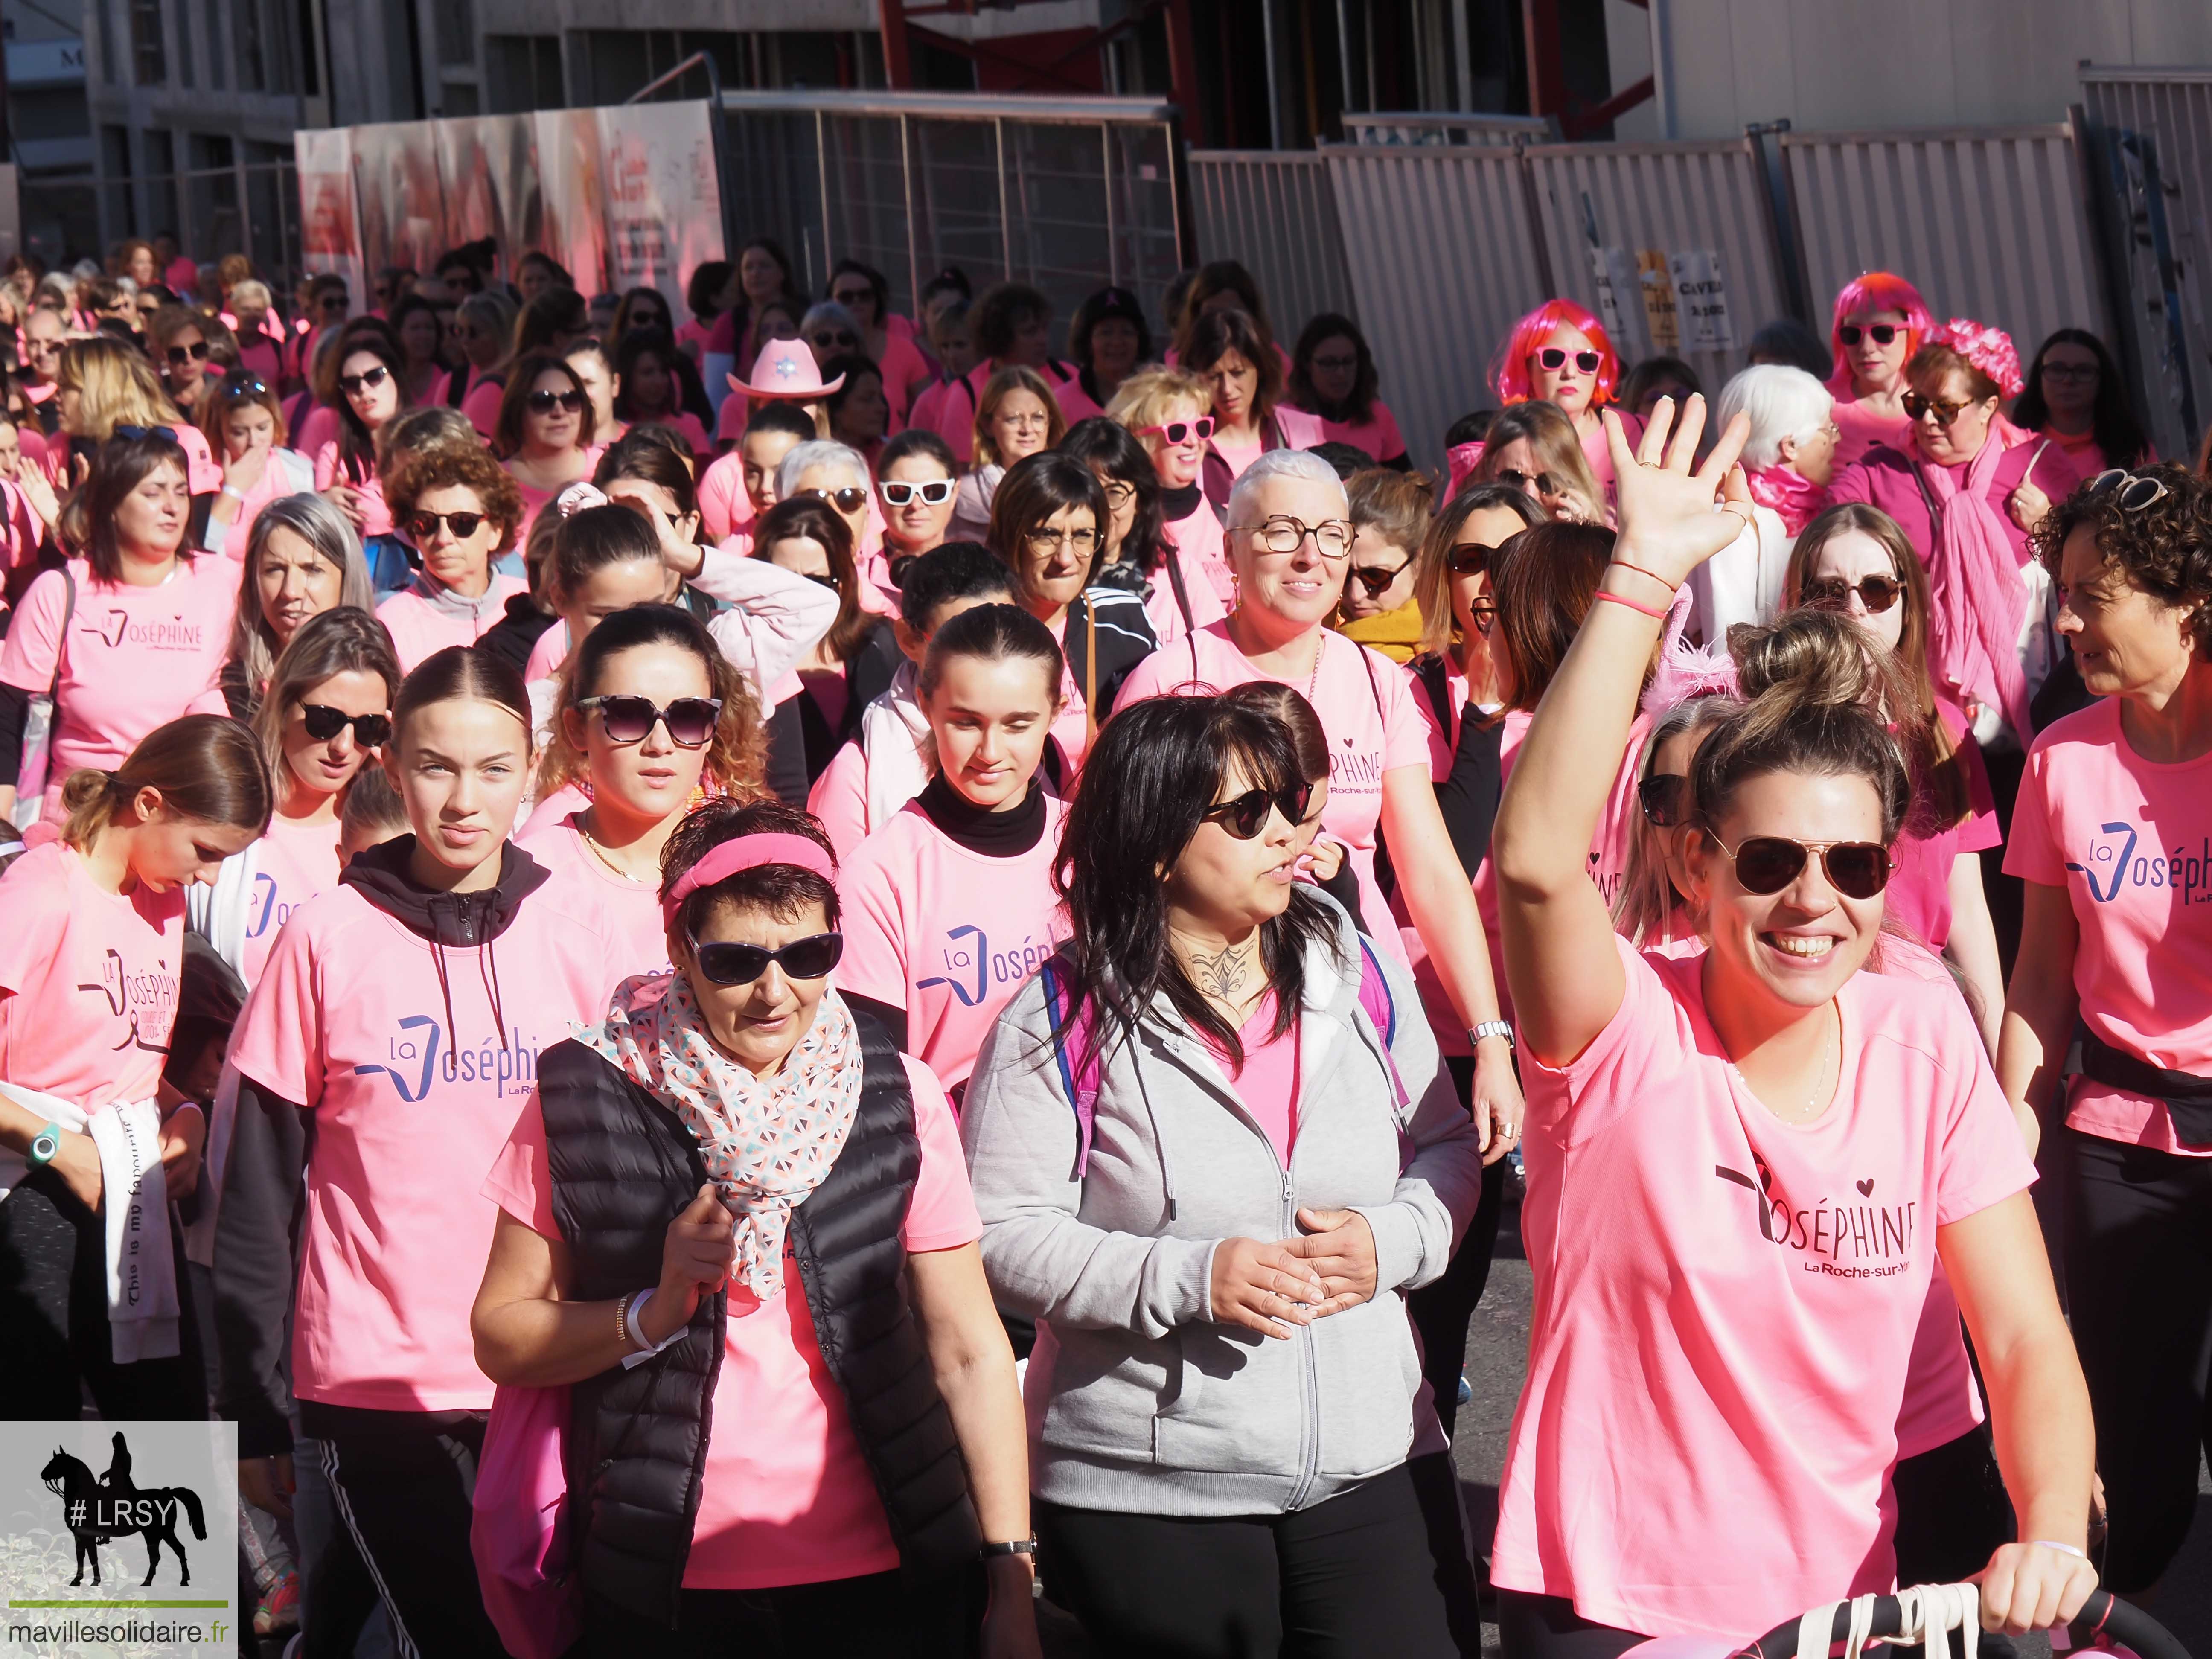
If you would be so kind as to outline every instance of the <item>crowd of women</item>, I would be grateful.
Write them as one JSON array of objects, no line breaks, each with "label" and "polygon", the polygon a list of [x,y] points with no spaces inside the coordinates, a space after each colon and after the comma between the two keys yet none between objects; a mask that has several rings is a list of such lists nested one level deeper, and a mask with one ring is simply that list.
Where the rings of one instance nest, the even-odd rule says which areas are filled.
[{"label": "crowd of women", "polygon": [[[1249,272],[1209,264],[1170,295],[1171,342],[1135,295],[1101,289],[1060,332],[1041,292],[943,276],[900,318],[879,273],[848,260],[811,301],[769,241],[693,276],[688,324],[642,289],[604,317],[536,254],[511,295],[464,259],[408,292],[264,333],[248,287],[106,327],[65,284],[26,295],[0,460],[8,527],[0,805],[22,836],[0,882],[0,1416],[234,1419],[255,1622],[308,1653],[1031,1654],[1036,1586],[1114,1655],[1475,1655],[1490,1616],[1511,1659],[1612,1659],[1652,1637],[1746,1637],[1839,1597],[1976,1577],[1984,1627],[2012,1637],[2071,1618],[2094,1585],[2153,1591],[2191,1522],[2212,1367],[2212,481],[2151,455],[2104,344],[2067,329],[2034,354],[1873,272],[1838,295],[1829,340],[1778,323],[1708,406],[1688,365],[1620,362],[1595,317],[1559,300],[1522,319],[1435,478],[1414,470],[1358,326],[1320,315],[1285,350]],[[1514,1201],[1536,1298],[1493,1537],[1469,1535],[1449,1455],[1468,1327]]]}]

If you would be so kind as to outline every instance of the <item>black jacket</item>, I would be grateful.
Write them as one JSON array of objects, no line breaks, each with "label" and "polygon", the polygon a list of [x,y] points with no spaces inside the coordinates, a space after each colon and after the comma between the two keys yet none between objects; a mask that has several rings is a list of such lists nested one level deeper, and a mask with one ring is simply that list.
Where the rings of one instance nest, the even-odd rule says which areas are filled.
[{"label": "black jacket", "polygon": [[[865,1062],[859,1115],[829,1177],[793,1213],[789,1240],[823,1358],[840,1389],[908,1573],[934,1576],[973,1562],[981,1538],[960,1451],[909,1300],[901,1231],[921,1160],[903,1062],[875,1021],[856,1013]],[[587,1593],[673,1628],[711,1436],[714,1382],[724,1352],[725,1292],[703,1299],[682,1339],[635,1369],[615,1368],[574,1386],[568,1455],[573,1547]],[[666,1227],[707,1177],[693,1137],[663,1104],[593,1051],[571,1041],[546,1049],[538,1071],[556,1220],[573,1255],[578,1300],[610,1300],[658,1281]]]}]

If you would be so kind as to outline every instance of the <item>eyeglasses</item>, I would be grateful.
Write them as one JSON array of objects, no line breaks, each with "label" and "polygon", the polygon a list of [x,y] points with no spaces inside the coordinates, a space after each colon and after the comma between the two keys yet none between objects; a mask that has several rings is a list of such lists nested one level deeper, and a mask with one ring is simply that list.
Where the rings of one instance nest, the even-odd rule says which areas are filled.
[{"label": "eyeglasses", "polygon": [[760,978],[772,963],[781,968],[787,978],[809,981],[823,978],[833,970],[842,957],[842,933],[832,932],[805,937],[773,951],[754,945],[720,941],[703,943],[692,940],[692,949],[702,976],[720,986],[745,985]]},{"label": "eyeglasses", "polygon": [[1461,576],[1486,573],[1497,550],[1489,545],[1470,542],[1454,545],[1449,551],[1448,567],[1451,575]]},{"label": "eyeglasses", "polygon": [[856,337],[849,331],[840,330],[821,330],[811,337],[811,342],[817,349],[825,352],[857,349],[858,343]]},{"label": "eyeglasses", "polygon": [[1194,438],[1199,441],[1209,441],[1215,429],[1216,422],[1212,416],[1206,416],[1191,422],[1176,422],[1151,426],[1138,430],[1138,436],[1160,435],[1169,446],[1179,446]]},{"label": "eyeglasses", "polygon": [[862,287],[858,289],[833,289],[830,297],[836,302],[851,308],[860,307],[872,307],[875,298],[872,288]]},{"label": "eyeglasses", "polygon": [[879,484],[878,489],[886,504],[896,508],[908,507],[917,496],[927,506],[941,506],[953,497],[957,485],[951,478],[919,482],[886,481]]},{"label": "eyeglasses", "polygon": [[1638,786],[1638,800],[1644,817],[1654,828],[1676,828],[1687,822],[1691,801],[1689,777],[1680,775],[1651,775],[1640,780]]},{"label": "eyeglasses", "polygon": [[1377,599],[1393,585],[1411,566],[1413,559],[1410,556],[1396,568],[1386,569],[1375,567],[1352,567],[1347,573],[1349,578],[1358,584],[1370,599]]},{"label": "eyeglasses", "polygon": [[441,526],[456,539],[464,540],[474,536],[489,515],[481,512],[459,512],[442,514],[421,509],[412,514],[408,524],[409,532],[418,544],[428,541],[438,534]]},{"label": "eyeglasses", "polygon": [[1876,843],[1860,842],[1808,842],[1779,836],[1750,836],[1732,851],[1714,835],[1712,843],[1732,860],[1739,884],[1754,896],[1770,896],[1784,890],[1803,873],[1811,857],[1817,853],[1826,879],[1838,892],[1852,899],[1869,900],[1884,890],[1893,866],[1887,849]]},{"label": "eyeglasses", "polygon": [[327,295],[318,302],[318,309],[325,314],[343,313],[349,307],[349,301],[347,296],[341,295]]},{"label": "eyeglasses", "polygon": [[1358,361],[1356,355],[1323,356],[1316,356],[1310,360],[1310,368],[1314,370],[1329,372],[1356,371]]},{"label": "eyeglasses", "polygon": [[1024,532],[1024,539],[1030,550],[1035,554],[1049,555],[1064,544],[1079,555],[1089,555],[1097,547],[1098,537],[1095,529],[1056,530],[1047,526],[1038,526]]},{"label": "eyeglasses", "polygon": [[1870,335],[1875,343],[1884,346],[1893,343],[1905,330],[1899,325],[1888,324],[1875,324],[1864,327],[1853,324],[1844,324],[1838,329],[1838,337],[1845,347],[1854,347],[1860,344],[1864,337]]},{"label": "eyeglasses", "polygon": [[586,402],[586,395],[577,388],[571,387],[562,391],[534,390],[527,394],[526,405],[531,413],[541,416],[551,415],[556,409],[573,413],[581,412]]},{"label": "eyeglasses", "polygon": [[1350,523],[1334,520],[1312,526],[1290,515],[1275,515],[1260,525],[1231,527],[1236,533],[1253,533],[1265,550],[1276,555],[1293,555],[1309,535],[1313,538],[1316,547],[1326,560],[1347,558],[1353,533]]},{"label": "eyeglasses", "polygon": [[207,343],[204,341],[193,345],[176,344],[169,347],[167,353],[167,360],[172,365],[181,367],[193,362],[205,362],[210,355],[210,349]]},{"label": "eyeglasses", "polygon": [[680,747],[693,749],[702,747],[713,738],[723,705],[718,698],[686,697],[675,699],[664,708],[642,696],[611,695],[581,699],[575,706],[582,711],[597,711],[609,741],[623,745],[642,742],[658,724],[665,725],[670,738]]},{"label": "eyeglasses", "polygon": [[2045,362],[2039,372],[2044,379],[2072,381],[2094,380],[2099,377],[2100,369],[2097,364],[2072,364]]},{"label": "eyeglasses", "polygon": [[1110,478],[1101,480],[1102,493],[1110,510],[1117,512],[1132,503],[1136,498],[1138,491],[1134,484]]},{"label": "eyeglasses", "polygon": [[255,379],[226,383],[222,388],[222,394],[225,398],[235,401],[269,396],[270,389],[262,380]]},{"label": "eyeglasses", "polygon": [[[1565,367],[1571,355],[1563,349],[1549,346],[1538,351],[1536,356],[1540,367],[1547,371],[1556,372]],[[1597,373],[1602,362],[1601,355],[1595,350],[1584,350],[1571,354],[1575,367],[1583,374],[1594,374]]]},{"label": "eyeglasses", "polygon": [[1286,823],[1295,827],[1303,822],[1314,787],[1310,782],[1301,782],[1285,789],[1274,791],[1256,787],[1229,800],[1216,804],[1202,813],[1200,822],[1217,822],[1236,839],[1250,841],[1259,835],[1272,810],[1280,811]]},{"label": "eyeglasses", "polygon": [[2087,495],[2094,500],[2117,489],[2116,504],[2124,512],[2139,512],[2166,498],[2172,492],[2155,477],[2135,474],[2125,469],[2111,469],[2097,475],[2087,485]]},{"label": "eyeglasses", "polygon": [[1939,427],[1948,429],[1970,405],[1969,401],[1931,400],[1916,392],[1907,392],[1899,401],[1909,419],[1916,422],[1931,413]]},{"label": "eyeglasses", "polygon": [[810,499],[822,501],[833,506],[839,513],[848,515],[858,513],[867,500],[867,491],[859,487],[848,486],[833,490],[818,488],[797,491],[792,499]]},{"label": "eyeglasses", "polygon": [[340,376],[337,383],[342,392],[349,397],[357,395],[366,389],[373,389],[381,386],[389,377],[389,370],[381,365],[357,374]]},{"label": "eyeglasses", "polygon": [[1559,483],[1556,477],[1546,471],[1531,476],[1516,469],[1505,468],[1499,471],[1495,476],[1496,480],[1527,492],[1547,496],[1561,494]]},{"label": "eyeglasses", "polygon": [[390,738],[392,727],[388,714],[367,714],[350,715],[337,708],[325,705],[303,704],[300,707],[304,726],[309,737],[319,742],[331,741],[350,725],[358,744],[369,748],[380,747]]},{"label": "eyeglasses", "polygon": [[1847,610],[1850,596],[1856,591],[1869,614],[1883,614],[1892,608],[1905,590],[1905,584],[1893,578],[1870,574],[1854,584],[1839,578],[1825,578],[1806,583],[1803,601],[1813,608],[1837,611]]}]

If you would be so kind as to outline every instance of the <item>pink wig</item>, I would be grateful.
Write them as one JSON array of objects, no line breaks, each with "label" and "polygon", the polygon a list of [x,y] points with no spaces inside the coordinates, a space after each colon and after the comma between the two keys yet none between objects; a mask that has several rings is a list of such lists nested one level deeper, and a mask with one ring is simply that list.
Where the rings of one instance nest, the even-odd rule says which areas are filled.
[{"label": "pink wig", "polygon": [[1553,298],[1520,319],[1492,367],[1492,381],[1504,404],[1510,404],[1529,400],[1534,395],[1528,366],[1530,356],[1546,345],[1562,327],[1572,327],[1582,333],[1601,356],[1591,401],[1593,410],[1611,402],[1621,377],[1618,354],[1597,317],[1572,301]]},{"label": "pink wig", "polygon": [[1972,319],[1955,318],[1931,330],[1926,343],[1948,346],[1990,378],[2006,398],[2018,398],[2026,387],[2017,349],[2008,334],[2001,329],[1979,324]]},{"label": "pink wig", "polygon": [[1836,298],[1832,313],[1831,343],[1834,366],[1827,386],[1832,395],[1844,399],[1852,396],[1852,380],[1840,335],[1841,326],[1854,317],[1884,310],[1896,310],[1904,315],[1907,335],[1906,361],[1928,341],[1935,325],[1920,292],[1905,279],[1887,271],[1869,271],[1842,287]]}]

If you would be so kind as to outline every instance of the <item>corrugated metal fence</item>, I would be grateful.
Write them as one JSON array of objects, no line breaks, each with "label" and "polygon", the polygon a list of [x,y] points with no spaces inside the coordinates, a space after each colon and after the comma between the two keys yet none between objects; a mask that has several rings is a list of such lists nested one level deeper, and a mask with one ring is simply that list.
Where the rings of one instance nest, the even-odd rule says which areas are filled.
[{"label": "corrugated metal fence", "polygon": [[1328,310],[1360,317],[1347,265],[1340,214],[1328,166],[1321,153],[1309,151],[1192,151],[1188,157],[1189,194],[1198,243],[1206,258],[1239,257],[1251,270],[1279,325],[1293,337],[1303,319]]}]

